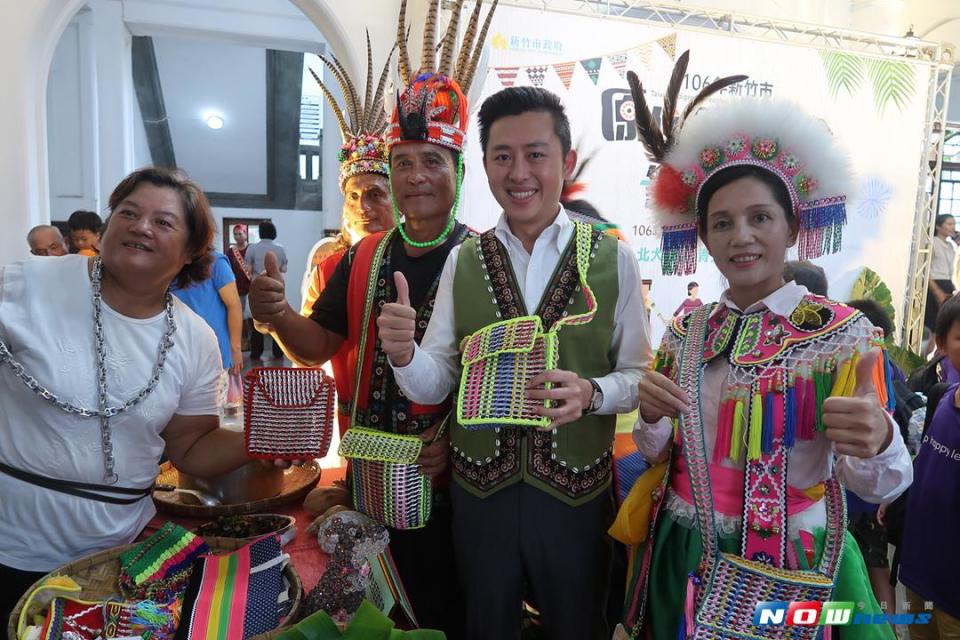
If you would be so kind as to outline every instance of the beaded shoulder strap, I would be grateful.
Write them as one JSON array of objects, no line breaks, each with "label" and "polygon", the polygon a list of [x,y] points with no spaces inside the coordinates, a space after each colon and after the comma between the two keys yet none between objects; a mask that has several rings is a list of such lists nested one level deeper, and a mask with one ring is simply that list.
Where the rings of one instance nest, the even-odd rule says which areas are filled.
[{"label": "beaded shoulder strap", "polygon": [[[683,445],[683,453],[687,462],[695,508],[704,551],[701,565],[710,570],[719,552],[719,545],[714,513],[714,507],[705,442],[700,390],[704,365],[704,348],[708,327],[708,321],[717,304],[702,306],[691,313],[685,338],[679,351],[678,368],[678,385],[687,393],[690,400],[690,411],[680,414],[679,427]],[[826,505],[827,527],[823,552],[817,571],[826,575],[833,576],[841,558],[845,531],[845,504],[843,492],[835,476],[831,476],[826,482]]]},{"label": "beaded shoulder strap", "polygon": [[564,316],[553,324],[552,330],[557,330],[564,325],[577,325],[589,323],[595,316],[597,312],[597,303],[593,292],[588,282],[587,275],[590,266],[593,235],[591,225],[580,222],[575,222],[576,266],[582,292],[585,299],[587,309],[584,313]]}]

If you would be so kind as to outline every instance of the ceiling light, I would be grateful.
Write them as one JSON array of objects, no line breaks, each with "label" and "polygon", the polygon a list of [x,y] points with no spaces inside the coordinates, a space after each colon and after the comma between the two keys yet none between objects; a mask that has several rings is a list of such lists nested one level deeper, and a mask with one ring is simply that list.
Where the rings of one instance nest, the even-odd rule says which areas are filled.
[{"label": "ceiling light", "polygon": [[224,124],[224,118],[219,115],[210,115],[206,117],[206,123],[208,127],[212,129],[217,130],[222,128]]}]

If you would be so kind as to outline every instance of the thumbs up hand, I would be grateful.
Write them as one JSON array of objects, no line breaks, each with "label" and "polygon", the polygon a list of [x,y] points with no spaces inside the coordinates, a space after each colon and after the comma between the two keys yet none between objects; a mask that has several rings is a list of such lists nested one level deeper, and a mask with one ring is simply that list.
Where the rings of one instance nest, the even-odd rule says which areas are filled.
[{"label": "thumbs up hand", "polygon": [[397,302],[384,304],[377,321],[380,342],[384,351],[388,356],[392,364],[399,366],[406,366],[412,358],[414,350],[414,338],[416,318],[416,312],[410,304],[408,284],[402,272],[396,271],[394,275],[395,287],[397,291]]},{"label": "thumbs up hand", "polygon": [[289,306],[286,300],[284,282],[276,255],[272,252],[267,252],[264,258],[264,271],[254,277],[249,290],[248,299],[250,306],[251,314],[255,320],[261,323],[273,324],[282,318]]},{"label": "thumbs up hand", "polygon": [[889,444],[892,439],[892,426],[878,400],[873,383],[873,372],[883,354],[879,349],[873,349],[861,357],[855,368],[857,384],[852,397],[832,397],[825,399],[823,407],[823,419],[826,437],[834,443],[834,450],[839,455],[848,455],[861,458],[870,458],[883,451]]}]

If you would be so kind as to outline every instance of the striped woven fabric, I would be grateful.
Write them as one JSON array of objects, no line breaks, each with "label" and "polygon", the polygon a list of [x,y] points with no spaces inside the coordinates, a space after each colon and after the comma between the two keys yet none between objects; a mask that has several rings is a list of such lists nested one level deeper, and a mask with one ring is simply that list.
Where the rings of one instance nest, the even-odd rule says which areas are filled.
[{"label": "striped woven fabric", "polygon": [[231,553],[217,556],[206,556],[197,561],[185,596],[176,640],[241,640],[273,630],[279,625],[281,610],[279,602],[283,586],[282,570],[287,558],[282,552],[276,535],[262,538]]},{"label": "striped woven fabric", "polygon": [[186,585],[194,559],[211,551],[203,540],[176,524],[167,521],[158,531],[129,551],[120,555],[120,566],[119,585],[124,596],[130,599],[151,599],[161,602],[168,602],[180,597]]}]

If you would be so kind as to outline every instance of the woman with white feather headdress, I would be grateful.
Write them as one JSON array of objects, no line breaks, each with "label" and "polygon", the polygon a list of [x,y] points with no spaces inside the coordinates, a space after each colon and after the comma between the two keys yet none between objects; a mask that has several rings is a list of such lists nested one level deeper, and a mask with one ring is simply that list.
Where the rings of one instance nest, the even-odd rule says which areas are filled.
[{"label": "woman with white feather headdress", "polygon": [[[682,118],[676,118],[677,100],[688,57],[682,55],[666,93],[662,123],[652,117],[636,74],[630,74],[639,135],[651,160],[660,165],[651,187],[655,212],[662,227],[662,265],[665,275],[689,275],[696,270],[698,241],[702,241],[729,285],[720,300],[674,320],[663,340],[653,368],[640,383],[640,416],[633,434],[640,451],[654,466],[635,485],[614,531],[634,547],[626,619],[634,637],[670,640],[677,638],[813,638],[829,636],[831,627],[792,626],[786,601],[844,601],[865,603],[856,613],[879,613],[856,543],[846,533],[845,505],[838,481],[870,502],[888,501],[903,492],[913,478],[910,457],[889,414],[893,400],[888,358],[879,348],[883,335],[855,310],[781,279],[787,249],[797,245],[801,260],[840,250],[848,172],[846,160],[826,124],[786,102],[735,100],[697,111],[706,96],[696,96]],[[893,638],[889,624],[844,626],[843,638]],[[744,77],[740,76],[713,83],[710,94]]]}]

